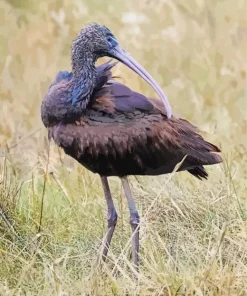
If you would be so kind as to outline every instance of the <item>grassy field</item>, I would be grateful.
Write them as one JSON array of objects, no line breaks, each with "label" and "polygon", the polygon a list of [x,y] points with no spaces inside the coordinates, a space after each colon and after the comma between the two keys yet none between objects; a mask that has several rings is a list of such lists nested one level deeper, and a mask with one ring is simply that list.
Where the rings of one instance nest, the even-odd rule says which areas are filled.
[{"label": "grassy field", "polygon": [[[181,1],[177,0],[99,1],[66,0],[60,1],[0,1],[0,238],[0,295],[67,295],[217,295],[242,296],[247,295],[247,179],[247,21],[246,16],[247,2],[243,0],[199,0]],[[110,178],[119,216],[119,220],[107,263],[99,262],[100,243],[106,229],[106,206],[98,176],[90,173],[67,156],[52,143],[45,192],[44,181],[48,156],[47,133],[40,119],[40,105],[45,92],[58,71],[70,69],[70,46],[73,38],[85,24],[92,21],[104,24],[112,30],[123,47],[133,55],[160,83],[172,104],[174,113],[189,120],[200,128],[206,138],[221,147],[224,163],[208,168],[209,180],[201,182],[184,172],[156,177],[131,177],[130,181],[141,217],[141,262],[139,283],[134,282],[130,254],[130,237],[129,214],[118,178]],[[124,66],[119,64],[114,72],[129,86],[150,96],[155,94],[149,86]],[[44,201],[41,234],[37,235],[40,221],[42,197]]]}]

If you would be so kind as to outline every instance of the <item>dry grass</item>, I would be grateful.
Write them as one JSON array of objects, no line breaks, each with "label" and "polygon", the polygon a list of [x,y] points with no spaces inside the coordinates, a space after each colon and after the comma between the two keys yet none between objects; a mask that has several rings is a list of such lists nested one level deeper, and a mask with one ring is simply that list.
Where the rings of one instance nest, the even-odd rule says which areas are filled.
[{"label": "dry grass", "polygon": [[[247,151],[246,40],[247,36],[246,17],[246,1],[207,0],[108,1],[16,1],[0,1],[0,183],[0,212],[13,224],[14,229],[0,219],[0,295],[208,295],[247,295],[247,228],[246,224],[247,208]],[[201,183],[185,173],[155,178],[130,178],[141,216],[141,275],[138,285],[133,280],[130,257],[128,214],[118,179],[112,177],[111,182],[120,218],[107,264],[98,264],[99,247],[106,228],[106,208],[98,177],[90,173],[61,152],[52,144],[50,152],[49,172],[47,179],[41,237],[36,235],[39,224],[43,185],[48,151],[46,133],[40,118],[40,106],[44,93],[58,71],[70,68],[69,52],[71,41],[81,28],[90,21],[102,23],[112,29],[121,44],[158,80],[167,94],[175,112],[196,124],[205,132],[207,139],[219,145],[223,149],[224,165],[209,167],[210,179]],[[114,72],[134,89],[153,95],[152,89],[121,64]]]}]

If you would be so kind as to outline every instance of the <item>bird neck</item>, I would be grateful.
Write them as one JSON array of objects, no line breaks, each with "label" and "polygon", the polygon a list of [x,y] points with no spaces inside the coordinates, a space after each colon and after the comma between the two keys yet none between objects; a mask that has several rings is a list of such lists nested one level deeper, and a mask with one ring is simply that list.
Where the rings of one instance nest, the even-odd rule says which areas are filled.
[{"label": "bird neck", "polygon": [[[72,80],[68,73],[61,75],[60,72],[55,82],[50,87],[42,103],[41,114],[43,122],[46,127],[50,127],[62,122],[73,122],[79,119],[82,114],[86,109],[91,99],[94,88],[96,84],[96,77],[95,59],[89,56],[81,57],[75,56],[72,60]],[[67,85],[62,83],[60,86],[61,79],[67,81]]]},{"label": "bird neck", "polygon": [[93,77],[95,73],[95,65],[96,59],[92,56],[88,54],[87,56],[85,53],[85,55],[75,58],[74,59],[72,55],[72,69],[73,77],[76,79],[86,78],[91,76],[93,79]]},{"label": "bird neck", "polygon": [[95,63],[96,59],[92,55],[84,53],[86,54],[74,57],[72,56],[72,65],[73,81],[72,100],[72,104],[79,104],[85,110],[91,98],[94,88],[96,84],[96,70]]}]

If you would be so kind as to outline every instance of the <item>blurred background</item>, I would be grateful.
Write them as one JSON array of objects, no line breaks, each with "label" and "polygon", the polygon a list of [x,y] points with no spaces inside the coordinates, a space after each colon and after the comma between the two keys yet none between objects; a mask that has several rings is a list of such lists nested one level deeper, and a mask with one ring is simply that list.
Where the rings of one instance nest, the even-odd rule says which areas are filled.
[{"label": "blurred background", "polygon": [[[180,285],[185,285],[184,295],[197,291],[195,295],[217,295],[213,291],[224,294],[225,289],[233,289],[231,295],[244,295],[242,275],[246,274],[246,245],[247,231],[245,222],[247,201],[247,68],[247,5],[245,0],[199,0],[181,1],[177,0],[109,1],[58,0],[42,1],[0,0],[0,205],[29,245],[29,239],[35,236],[39,221],[44,176],[47,160],[47,133],[41,121],[40,106],[47,89],[59,70],[70,70],[70,48],[72,40],[86,24],[93,21],[106,26],[112,31],[123,48],[130,53],[159,82],[167,96],[175,114],[190,121],[201,129],[204,137],[221,147],[225,164],[209,169],[211,176],[207,182],[200,183],[184,173],[169,177],[131,179],[139,204],[140,212],[144,215],[154,198],[158,199],[152,218],[156,219],[158,209],[163,209],[167,216],[151,225],[145,217],[142,250],[146,260],[143,269],[146,284],[138,291],[146,295],[173,295]],[[94,257],[90,250],[96,250],[105,229],[105,206],[98,178],[81,167],[53,144],[50,153],[48,187],[45,201],[44,226],[49,242],[45,241],[41,254],[43,260],[19,253],[22,246],[8,227],[0,221],[2,237],[0,256],[3,266],[0,272],[0,293],[15,293],[21,287],[39,295],[23,270],[23,264],[29,265],[37,281],[36,288],[42,285],[45,295],[75,295],[79,291],[87,291],[88,295],[97,295],[97,286],[106,287],[105,295],[124,295],[132,283],[127,275],[128,265],[117,271],[121,274],[116,277],[108,270],[106,279],[102,279],[91,262]],[[166,233],[172,230],[174,241],[179,242],[177,255],[180,260],[175,270],[165,264],[170,257],[163,253],[161,245],[151,252],[152,240],[158,241],[153,234],[162,228],[161,238],[169,245],[171,241]],[[154,97],[153,89],[123,65],[118,64],[113,73],[133,89]],[[204,281],[211,273],[207,269],[218,250],[219,239],[210,239],[213,232],[218,237],[226,231],[222,224],[233,222],[225,248],[226,254],[217,261],[211,276],[211,282],[217,281],[216,288]],[[80,257],[76,262],[68,261],[72,273],[62,275],[62,267],[55,276],[47,267],[70,252],[68,248],[72,248],[75,254],[89,254],[85,258]],[[128,229],[128,215],[122,207],[121,191],[118,180],[113,179],[112,183],[123,218],[122,222]],[[115,242],[113,250],[120,253],[131,232],[118,228],[120,242]],[[168,199],[169,193],[178,199],[179,216],[169,214],[175,205]],[[188,216],[185,202],[180,200],[186,197],[193,208]],[[42,260],[41,267],[33,266],[31,260]],[[199,225],[205,218],[210,217],[206,228]],[[85,274],[76,274],[81,263],[84,267]],[[225,267],[230,270],[226,277],[221,276]],[[212,247],[214,251],[203,255],[203,251]],[[89,274],[99,282],[87,281]],[[222,226],[216,231],[213,226],[218,223]],[[44,284],[41,279],[44,274],[52,277],[47,276]],[[195,236],[189,240],[188,231]],[[68,294],[58,294],[67,289]],[[186,241],[191,245],[180,246]],[[192,217],[197,212],[200,218]],[[77,205],[78,221],[75,211]]]}]

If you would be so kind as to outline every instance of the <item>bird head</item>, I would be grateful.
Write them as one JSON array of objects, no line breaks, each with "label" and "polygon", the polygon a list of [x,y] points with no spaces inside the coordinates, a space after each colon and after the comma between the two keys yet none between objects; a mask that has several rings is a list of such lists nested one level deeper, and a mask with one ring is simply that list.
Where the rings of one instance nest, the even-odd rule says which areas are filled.
[{"label": "bird head", "polygon": [[90,23],[84,28],[80,32],[77,37],[73,40],[72,49],[72,54],[77,56],[81,56],[81,55],[86,53],[91,54],[95,61],[100,57],[107,56],[111,50],[119,44],[116,39],[109,29],[104,26],[99,25],[96,23]]},{"label": "bird head", "polygon": [[87,56],[87,59],[92,59],[94,63],[99,57],[108,56],[116,59],[124,64],[144,79],[148,83],[152,86],[159,96],[163,102],[167,112],[167,117],[170,118],[172,114],[171,108],[169,103],[163,91],[156,81],[152,77],[137,61],[120,46],[116,38],[113,34],[107,27],[94,23],[89,23],[86,27],[82,29],[78,36],[74,39],[72,47],[72,55],[77,62],[79,62],[81,58]]}]

